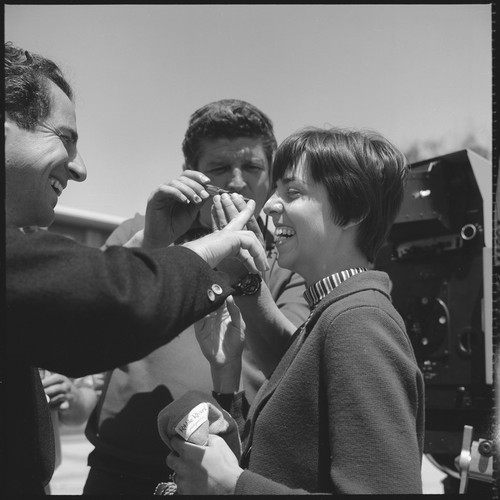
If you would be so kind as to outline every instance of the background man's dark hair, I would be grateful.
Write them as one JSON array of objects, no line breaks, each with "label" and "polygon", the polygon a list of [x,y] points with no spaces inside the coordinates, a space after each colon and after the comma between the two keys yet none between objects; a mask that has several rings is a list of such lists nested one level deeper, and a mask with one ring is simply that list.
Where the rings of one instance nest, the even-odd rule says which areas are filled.
[{"label": "background man's dark hair", "polygon": [[253,105],[241,100],[231,99],[224,99],[206,105],[194,112],[191,116],[182,146],[186,168],[196,170],[200,154],[200,142],[205,139],[217,139],[221,138],[234,139],[241,137],[262,138],[264,150],[270,166],[272,162],[273,155],[277,145],[272,122],[266,115]]},{"label": "background man's dark hair", "polygon": [[56,85],[73,101],[73,92],[69,84],[64,77],[59,67],[52,61],[39,55],[14,46],[10,41],[4,44],[5,50],[4,70],[5,82],[5,111],[16,124],[23,129],[32,130],[45,118],[50,114],[50,91],[49,80]]}]

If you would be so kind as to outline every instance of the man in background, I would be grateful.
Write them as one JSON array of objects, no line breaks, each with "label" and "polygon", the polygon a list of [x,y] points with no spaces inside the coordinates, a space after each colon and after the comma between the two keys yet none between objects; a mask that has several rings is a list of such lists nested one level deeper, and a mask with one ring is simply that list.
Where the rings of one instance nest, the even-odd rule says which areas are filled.
[{"label": "man in background", "polygon": [[[101,398],[87,425],[86,436],[95,447],[88,459],[90,470],[83,494],[151,494],[159,481],[168,481],[169,471],[165,464],[167,450],[157,431],[157,414],[169,403],[192,388],[210,393],[212,389],[210,368],[200,349],[192,326],[174,340],[139,361],[125,365],[107,373]],[[253,105],[241,100],[227,99],[206,104],[192,114],[182,145],[185,161],[183,174],[157,189],[159,203],[175,203],[168,197],[190,193],[195,185],[196,172],[206,175],[211,184],[254,200],[256,204],[255,214],[259,214],[270,193],[271,166],[276,144],[272,123],[266,115]],[[264,237],[270,270],[263,275],[281,311],[298,327],[306,318],[309,312],[303,293],[304,283],[301,277],[278,266],[272,232],[268,228],[268,222],[259,217],[258,221]],[[191,228],[177,240],[177,244],[211,233],[211,199],[194,195],[189,207],[196,215]],[[246,347],[243,354],[242,384],[250,402],[265,378],[255,363],[251,351]],[[136,214],[133,218],[121,224],[106,241],[104,248],[127,243],[134,234],[145,228],[145,215]],[[221,329],[227,326],[225,310],[218,310],[218,315],[209,317],[205,321],[221,321]]]}]

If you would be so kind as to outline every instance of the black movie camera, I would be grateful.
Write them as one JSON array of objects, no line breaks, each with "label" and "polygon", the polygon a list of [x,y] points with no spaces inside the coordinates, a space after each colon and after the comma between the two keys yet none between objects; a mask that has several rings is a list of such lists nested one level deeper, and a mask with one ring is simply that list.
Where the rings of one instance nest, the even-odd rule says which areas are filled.
[{"label": "black movie camera", "polygon": [[426,422],[425,453],[441,458],[450,465],[461,452],[465,425],[471,427],[477,435],[485,439],[491,439],[493,430],[493,346],[492,323],[493,313],[492,286],[492,168],[489,162],[471,151],[464,150],[412,164],[402,207],[392,227],[387,244],[379,252],[375,267],[388,273],[393,284],[392,293],[393,303],[403,318],[425,380],[426,398]]}]

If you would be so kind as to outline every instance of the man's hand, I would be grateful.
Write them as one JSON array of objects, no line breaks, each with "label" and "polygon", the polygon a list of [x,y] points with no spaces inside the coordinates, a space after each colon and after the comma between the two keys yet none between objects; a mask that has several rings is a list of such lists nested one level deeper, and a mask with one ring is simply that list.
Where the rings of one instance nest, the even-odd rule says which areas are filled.
[{"label": "man's hand", "polygon": [[81,425],[87,420],[96,404],[99,396],[95,388],[81,385],[83,379],[73,380],[61,374],[49,372],[44,370],[41,372],[42,382],[48,402],[50,408],[58,410],[59,417],[61,422],[68,425]]},{"label": "man's hand", "polygon": [[208,446],[201,446],[190,443],[175,436],[171,441],[171,445],[174,451],[167,456],[167,464],[176,474],[176,482],[179,494],[187,495],[206,494],[213,495],[234,494],[236,483],[243,470],[239,467],[238,460],[223,438],[217,435],[209,434]]},{"label": "man's hand", "polygon": [[[258,240],[254,232],[240,230],[246,225],[253,214],[255,207],[255,201],[249,200],[242,211],[221,230],[196,240],[184,244],[184,246],[190,249],[196,253],[208,263],[211,267],[215,267],[225,258],[231,256],[239,256],[248,271],[253,272],[265,272],[268,268],[268,264],[264,249]],[[218,195],[214,197],[214,204],[217,198]],[[241,252],[242,249],[248,252]]]},{"label": "man's hand", "polygon": [[180,177],[160,186],[151,194],[147,204],[145,225],[142,246],[146,248],[159,248],[168,246],[185,233],[191,226],[201,207],[210,197],[209,193],[204,189],[204,185],[211,180],[199,171],[185,170]]},{"label": "man's hand", "polygon": [[63,375],[55,373],[46,372],[46,374],[42,380],[42,382],[48,401],[50,407],[63,411],[68,409],[78,398],[78,389],[72,380]]}]

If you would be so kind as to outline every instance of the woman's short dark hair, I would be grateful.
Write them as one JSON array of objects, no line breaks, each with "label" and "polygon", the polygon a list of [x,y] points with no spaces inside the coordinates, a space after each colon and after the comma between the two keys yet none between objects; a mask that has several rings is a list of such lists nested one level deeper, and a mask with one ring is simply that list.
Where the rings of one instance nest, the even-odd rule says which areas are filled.
[{"label": "woman's short dark hair", "polygon": [[324,185],[328,193],[334,222],[342,226],[359,221],[357,238],[358,247],[372,263],[378,251],[385,241],[403,200],[408,170],[408,164],[404,155],[386,139],[375,131],[334,128],[329,129],[305,128],[291,135],[280,144],[276,152],[273,164],[273,184],[283,177],[286,171],[293,169],[303,158],[313,181]]},{"label": "woman's short dark hair", "polygon": [[261,111],[250,103],[235,99],[222,99],[208,104],[200,108],[191,115],[188,127],[182,145],[186,168],[196,170],[200,154],[201,141],[208,139],[218,139],[222,138],[233,139],[246,137],[262,139],[266,157],[270,166],[277,144],[271,120]]},{"label": "woman's short dark hair", "polygon": [[32,53],[14,46],[10,41],[4,44],[5,52],[4,68],[5,76],[5,111],[16,124],[23,129],[32,130],[45,118],[50,114],[50,93],[49,80],[55,84],[73,101],[73,93],[71,87],[64,77],[59,67],[52,61],[37,54]]}]

